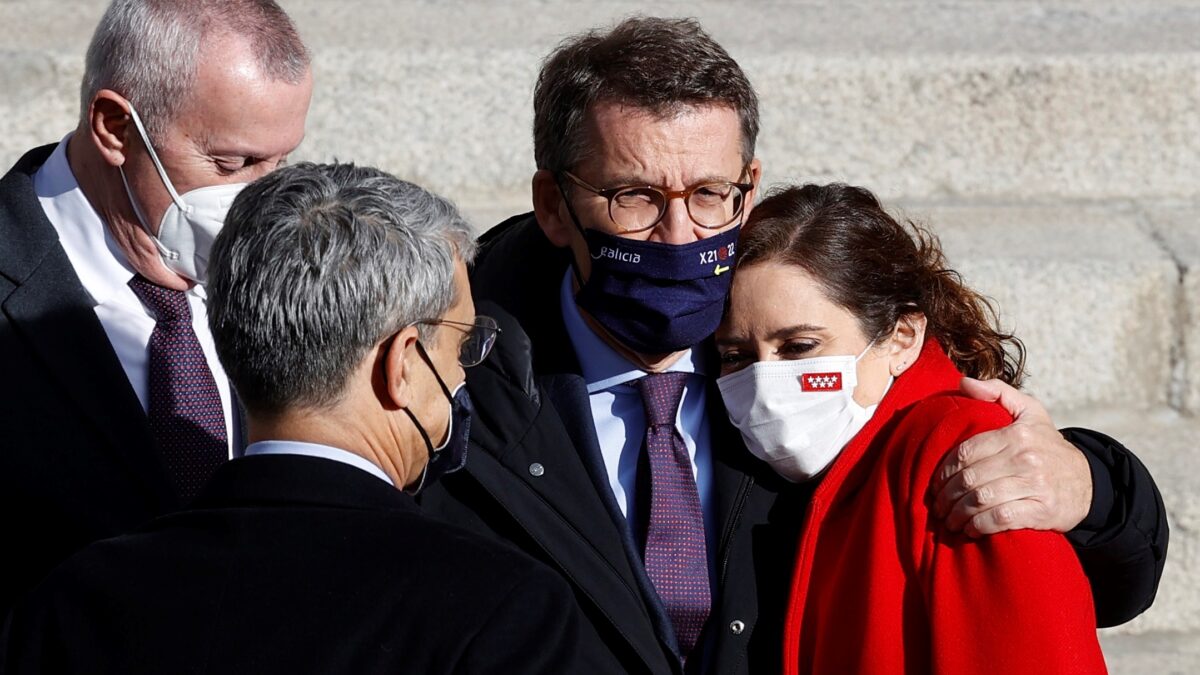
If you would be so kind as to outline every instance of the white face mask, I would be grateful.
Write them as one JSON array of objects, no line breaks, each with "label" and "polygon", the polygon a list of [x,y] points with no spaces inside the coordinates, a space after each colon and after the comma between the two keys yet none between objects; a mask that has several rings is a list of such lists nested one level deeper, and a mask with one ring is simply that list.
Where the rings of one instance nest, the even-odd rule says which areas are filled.
[{"label": "white face mask", "polygon": [[214,239],[224,224],[225,217],[235,197],[245,187],[246,183],[215,185],[192,190],[181,196],[176,191],[160,161],[137,113],[130,103],[130,115],[172,200],[162,217],[157,237],[151,228],[129,186],[122,167],[119,168],[125,188],[140,223],[155,243],[164,264],[169,269],[200,284],[205,283],[208,261]]},{"label": "white face mask", "polygon": [[862,407],[851,397],[857,384],[856,364],[865,352],[857,357],[848,355],[777,361],[761,361],[717,380],[731,421],[739,430],[750,451],[791,482],[803,482],[815,477],[830,465],[848,442],[862,429],[878,406]]}]

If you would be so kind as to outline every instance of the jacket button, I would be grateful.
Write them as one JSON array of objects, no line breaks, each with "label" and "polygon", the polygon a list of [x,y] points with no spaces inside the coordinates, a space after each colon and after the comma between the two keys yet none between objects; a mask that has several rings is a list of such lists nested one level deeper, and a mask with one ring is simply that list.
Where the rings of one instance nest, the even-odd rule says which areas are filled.
[{"label": "jacket button", "polygon": [[739,620],[734,620],[729,627],[732,634],[737,635],[741,635],[745,629],[745,625],[743,621]]},{"label": "jacket button", "polygon": [[535,477],[539,477],[543,475],[545,471],[544,466],[539,463],[535,462],[530,464],[528,469],[530,474]]}]

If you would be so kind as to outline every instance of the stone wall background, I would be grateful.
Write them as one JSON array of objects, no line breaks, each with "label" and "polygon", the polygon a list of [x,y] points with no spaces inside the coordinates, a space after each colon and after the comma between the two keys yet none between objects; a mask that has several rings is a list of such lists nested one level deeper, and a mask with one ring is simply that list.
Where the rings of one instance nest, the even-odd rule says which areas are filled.
[{"label": "stone wall background", "polygon": [[[481,230],[529,206],[531,92],[540,59],[565,35],[639,12],[698,17],[744,66],[762,98],[763,127],[759,144],[767,183],[840,180],[870,187],[902,213],[932,225],[967,280],[997,300],[1003,320],[1029,347],[1030,390],[1050,405],[1059,424],[1083,423],[1110,433],[1135,449],[1159,480],[1171,515],[1172,546],[1159,598],[1147,615],[1105,637],[1114,672],[1195,672],[1200,663],[1200,458],[1200,288],[1200,1],[1145,0],[1140,2],[980,0],[925,2],[788,0],[619,2],[348,0],[281,0],[314,50],[317,84],[307,137],[296,159],[341,159],[376,165],[439,191],[461,204]],[[104,1],[0,0],[0,164],[11,165],[26,148],[57,140],[75,125],[84,49]]]}]

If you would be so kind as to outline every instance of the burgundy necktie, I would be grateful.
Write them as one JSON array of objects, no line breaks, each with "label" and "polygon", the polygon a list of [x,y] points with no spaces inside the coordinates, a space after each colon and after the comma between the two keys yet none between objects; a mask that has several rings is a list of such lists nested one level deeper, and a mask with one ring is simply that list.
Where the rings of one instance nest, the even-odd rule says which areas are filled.
[{"label": "burgundy necktie", "polygon": [[191,309],[185,292],[167,289],[136,275],[128,284],[142,302],[157,318],[149,342],[149,395],[148,416],[149,426],[179,495],[186,501],[193,497],[228,455],[226,423],[219,392],[205,356],[193,328]]},{"label": "burgundy necktie", "polygon": [[651,474],[650,503],[644,558],[646,570],[673,624],[680,649],[685,660],[695,646],[710,611],[711,601],[704,523],[697,489],[687,448],[674,424],[688,373],[669,372],[648,375],[637,381],[642,397],[647,421],[645,443]]}]

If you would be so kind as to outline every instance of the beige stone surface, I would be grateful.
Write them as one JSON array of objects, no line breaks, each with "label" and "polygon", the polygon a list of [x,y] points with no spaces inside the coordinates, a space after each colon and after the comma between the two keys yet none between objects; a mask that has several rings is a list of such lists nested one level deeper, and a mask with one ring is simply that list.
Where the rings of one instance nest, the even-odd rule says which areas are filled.
[{"label": "beige stone surface", "polygon": [[[1084,199],[1194,197],[1200,162],[1200,5],[1194,2],[738,2],[656,3],[661,14],[697,15],[743,64],[762,95],[764,124],[760,147],[769,180],[840,179],[871,185],[888,197],[1025,199],[1039,194]],[[317,90],[309,136],[300,157],[349,159],[375,164],[445,192],[463,204],[477,206],[524,197],[532,165],[529,136],[531,90],[539,61],[563,35],[646,9],[642,2],[414,2],[285,0],[316,52]],[[83,49],[103,3],[17,0],[0,4],[0,156],[5,165],[32,144],[56,140],[73,124]]]},{"label": "beige stone surface", "polygon": [[1177,267],[1181,287],[1177,296],[1179,321],[1176,327],[1177,341],[1174,352],[1175,405],[1193,413],[1200,413],[1200,203],[1171,205],[1157,204],[1146,207],[1149,232],[1158,239],[1165,250],[1170,252]]},{"label": "beige stone surface", "polygon": [[[1135,634],[1165,631],[1200,631],[1200,480],[1200,419],[1183,416],[1168,409],[1136,410],[1117,408],[1058,414],[1055,421],[1064,426],[1082,426],[1103,432],[1121,441],[1139,457],[1155,478],[1167,509],[1170,533],[1167,557],[1157,598],[1150,609],[1132,622],[1104,632]],[[1194,659],[1200,651],[1198,644],[1191,653]]]},{"label": "beige stone surface", "polygon": [[[1029,346],[1030,389],[1049,405],[1060,425],[1080,424],[1103,430],[1133,447],[1159,481],[1172,523],[1171,547],[1158,600],[1143,617],[1101,636],[1112,673],[1200,673],[1200,422],[1166,408],[1200,411],[1200,39],[1200,0],[950,0],[939,2],[876,0],[751,0],[743,3],[663,0],[652,6],[661,15],[696,15],[743,65],[761,94],[764,124],[759,146],[768,182],[836,179],[866,185],[934,227],[967,280],[998,301],[1003,319]],[[343,159],[380,166],[445,193],[463,206],[480,230],[529,207],[531,96],[539,61],[564,35],[647,9],[646,3],[458,0],[282,0],[314,50],[317,87],[307,135],[296,159]],[[0,0],[0,165],[8,166],[27,148],[56,140],[74,126],[84,48],[105,3],[100,0]]]},{"label": "beige stone surface", "polygon": [[1023,340],[1028,351],[1026,387],[1052,408],[1121,404],[1143,407],[1167,404],[1171,379],[1171,351],[1178,308],[1171,300],[1178,286],[1174,263],[1139,226],[1136,213],[1122,206],[979,206],[910,206],[902,212],[939,233],[952,267],[960,271],[969,285],[994,300],[1000,311],[1001,326]]},{"label": "beige stone surface", "polygon": [[1200,671],[1200,633],[1166,632],[1162,633],[1135,635],[1119,635],[1101,634],[1101,642],[1110,675],[1193,675]]}]

